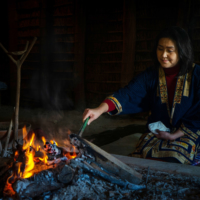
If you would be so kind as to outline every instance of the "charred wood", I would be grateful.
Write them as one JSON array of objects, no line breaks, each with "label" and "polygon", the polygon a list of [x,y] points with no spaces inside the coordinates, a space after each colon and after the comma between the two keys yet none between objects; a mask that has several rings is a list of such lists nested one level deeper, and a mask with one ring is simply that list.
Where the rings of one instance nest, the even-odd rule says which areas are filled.
[{"label": "charred wood", "polygon": [[[82,138],[75,134],[70,134],[69,136],[72,143],[74,144],[72,145],[78,144],[80,145],[76,148],[79,148],[80,152],[82,149],[84,152],[82,156],[82,159],[85,155],[89,158],[87,159],[91,159],[102,166],[109,174],[113,174],[116,176],[121,178],[122,179],[126,180],[131,183],[135,184],[139,184],[140,183],[142,179],[142,175],[137,172],[114,157],[90,142]],[[77,141],[81,142],[79,144]],[[76,143],[73,143],[75,141],[77,142]],[[75,138],[76,140],[73,139]]]},{"label": "charred wood", "polygon": [[124,181],[120,179],[118,179],[107,174],[96,169],[91,166],[86,162],[84,161],[83,163],[75,161],[76,160],[71,160],[71,163],[78,166],[84,170],[84,171],[89,172],[96,176],[99,176],[104,179],[114,184],[116,184],[123,187],[128,189],[135,190],[143,189],[147,186],[141,185],[136,185],[131,183],[127,181]]},{"label": "charred wood", "polygon": [[61,171],[57,176],[58,180],[62,183],[69,184],[67,183],[71,182],[74,176],[75,172],[70,166],[66,165],[65,165]]},{"label": "charred wood", "polygon": [[61,164],[57,166],[57,167],[42,171],[36,174],[34,174],[34,176],[30,178],[18,180],[13,184],[13,188],[16,192],[18,196],[19,197],[23,196],[24,197],[29,197],[33,198],[38,196],[45,192],[54,190],[63,187],[68,183],[72,181],[74,175],[74,171],[71,167],[64,164]]}]

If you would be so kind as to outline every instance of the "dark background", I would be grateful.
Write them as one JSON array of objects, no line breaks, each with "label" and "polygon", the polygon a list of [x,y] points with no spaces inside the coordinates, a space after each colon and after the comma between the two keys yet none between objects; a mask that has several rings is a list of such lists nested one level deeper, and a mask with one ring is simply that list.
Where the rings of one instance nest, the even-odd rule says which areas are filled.
[{"label": "dark background", "polygon": [[[112,1],[96,0],[94,1],[84,0],[8,0],[6,1],[1,1],[0,11],[1,19],[1,33],[0,41],[8,51],[14,51],[23,50],[27,41],[31,42],[35,35],[38,39],[31,52],[22,66],[21,75],[21,91],[20,106],[33,108],[38,107],[57,109],[77,109],[82,110],[86,107],[93,107],[98,105],[104,98],[125,85],[135,76],[152,64],[151,53],[155,38],[159,31],[166,27],[174,25],[182,27],[188,32],[192,40],[195,52],[195,62],[200,64],[200,58],[199,54],[200,48],[200,0],[168,0],[167,2],[154,0],[126,0]],[[16,77],[16,67],[1,48],[0,51],[0,81],[4,82],[8,85],[8,89],[1,92],[1,105],[15,105]]]}]

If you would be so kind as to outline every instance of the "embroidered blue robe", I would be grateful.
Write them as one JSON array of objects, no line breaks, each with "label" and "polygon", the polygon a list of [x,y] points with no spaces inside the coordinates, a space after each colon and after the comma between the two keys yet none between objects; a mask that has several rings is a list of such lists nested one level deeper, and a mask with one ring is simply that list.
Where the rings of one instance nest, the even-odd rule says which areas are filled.
[{"label": "embroidered blue robe", "polygon": [[193,69],[185,75],[179,76],[177,80],[173,103],[172,108],[169,107],[167,87],[164,70],[160,67],[158,70],[151,67],[146,70],[133,79],[128,85],[118,91],[108,98],[115,104],[116,109],[108,114],[112,114],[110,115],[137,113],[147,111],[151,111],[151,114],[148,119],[147,125],[154,122],[161,121],[170,129],[172,133],[179,129],[184,132],[184,136],[172,141],[168,140],[158,139],[149,130],[144,134],[141,137],[138,143],[135,152],[131,155],[138,157],[146,158],[147,155],[153,158],[175,158],[178,162],[186,164],[191,164],[194,160],[198,150],[200,141],[200,66],[194,64]]}]

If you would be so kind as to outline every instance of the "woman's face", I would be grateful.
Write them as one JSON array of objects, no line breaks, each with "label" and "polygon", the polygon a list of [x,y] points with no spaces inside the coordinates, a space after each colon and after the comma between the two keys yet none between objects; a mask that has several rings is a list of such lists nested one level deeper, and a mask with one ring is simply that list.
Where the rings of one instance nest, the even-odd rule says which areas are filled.
[{"label": "woman's face", "polygon": [[157,50],[157,58],[160,64],[163,68],[171,68],[178,64],[179,60],[179,56],[177,47],[174,41],[168,38],[161,38],[158,43]]}]

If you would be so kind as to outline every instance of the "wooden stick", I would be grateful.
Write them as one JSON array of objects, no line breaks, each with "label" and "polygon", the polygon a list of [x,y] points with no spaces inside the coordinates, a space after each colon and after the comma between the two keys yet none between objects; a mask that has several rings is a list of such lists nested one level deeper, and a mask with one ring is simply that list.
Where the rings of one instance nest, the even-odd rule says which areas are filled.
[{"label": "wooden stick", "polygon": [[[13,117],[12,115],[10,123],[7,136],[4,150],[3,157],[6,157],[7,155],[7,150],[10,138],[13,125],[13,119],[14,115],[13,113]],[[14,109],[14,113],[15,113],[15,107]]]},{"label": "wooden stick", "polygon": [[16,96],[16,103],[15,108],[16,106],[14,121],[14,136],[13,145],[15,144],[15,140],[18,140],[18,132],[19,116],[19,108],[20,96],[20,92],[21,76],[21,66],[17,66],[17,81]]},{"label": "wooden stick", "polygon": [[0,42],[0,45],[1,47],[11,60],[16,64],[17,64],[17,62],[8,52]]},{"label": "wooden stick", "polygon": [[[34,37],[34,38],[31,44],[28,49],[25,53],[25,55],[21,57],[22,59],[17,61],[16,66],[17,64],[17,84],[16,99],[16,103],[15,107],[16,107],[15,113],[14,128],[14,141],[17,140],[18,140],[18,132],[19,116],[19,109],[20,97],[20,93],[21,77],[21,67],[26,58],[30,52],[37,39],[37,37]],[[28,45],[28,44],[27,42],[25,49]],[[13,144],[14,146],[14,143]]]}]

